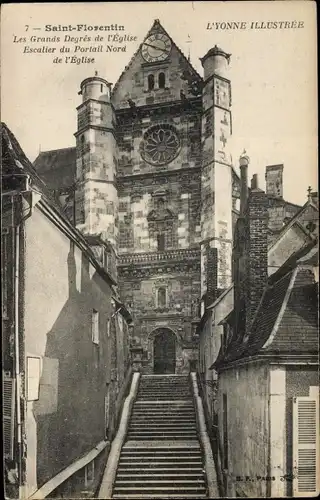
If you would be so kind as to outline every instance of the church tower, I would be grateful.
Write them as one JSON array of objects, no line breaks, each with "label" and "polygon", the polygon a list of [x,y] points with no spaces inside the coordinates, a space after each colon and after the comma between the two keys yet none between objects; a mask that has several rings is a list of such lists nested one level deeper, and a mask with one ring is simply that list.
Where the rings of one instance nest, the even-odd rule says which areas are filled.
[{"label": "church tower", "polygon": [[[230,56],[215,45],[201,60],[204,70],[204,79],[202,97],[203,112],[202,117],[202,161],[201,186],[201,296],[206,295],[208,303],[216,298],[216,293],[227,288],[231,285],[232,234],[232,174],[231,157],[229,149],[229,140],[231,136],[231,86],[230,81],[227,77],[227,72]],[[209,283],[215,283],[216,290],[209,286]]]},{"label": "church tower", "polygon": [[151,28],[124,70],[112,91],[112,102],[116,111],[117,123],[118,161],[117,180],[119,200],[119,229],[118,268],[119,288],[122,300],[131,306],[134,318],[133,342],[142,348],[142,370],[146,373],[188,373],[197,360],[197,340],[195,332],[200,292],[200,249],[201,229],[200,225],[201,199],[201,118],[202,112],[201,77],[163,27],[159,20],[155,20]]},{"label": "church tower", "polygon": [[75,134],[77,157],[76,161],[75,214],[76,226],[86,235],[100,235],[103,241],[108,241],[116,251],[118,235],[117,225],[118,211],[118,196],[116,184],[117,148],[115,133],[115,113],[110,100],[111,92],[111,84],[96,74],[95,76],[87,78],[82,82],[80,92],[82,96],[82,103],[77,107],[78,117],[78,126]]}]

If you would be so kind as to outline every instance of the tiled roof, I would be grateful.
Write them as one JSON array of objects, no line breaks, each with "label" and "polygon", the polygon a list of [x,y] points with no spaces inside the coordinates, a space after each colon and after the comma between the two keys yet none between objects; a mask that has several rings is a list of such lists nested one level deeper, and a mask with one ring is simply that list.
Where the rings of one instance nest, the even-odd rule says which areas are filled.
[{"label": "tiled roof", "polygon": [[318,326],[317,303],[317,291],[313,270],[297,262],[296,267],[267,286],[250,332],[242,338],[232,338],[224,353],[220,352],[212,368],[215,368],[230,362],[264,353],[289,354],[318,353]]},{"label": "tiled roof", "polygon": [[43,180],[44,180],[50,189],[55,190],[62,190],[60,189],[69,187],[74,183],[76,171],[76,147],[70,147],[66,148],[41,152],[35,160],[34,163],[34,167]]},{"label": "tiled roof", "polygon": [[298,353],[309,352],[318,352],[318,326],[316,286],[314,282],[314,275],[312,269],[298,268],[295,275],[294,280],[293,287],[291,291],[282,317],[276,333],[273,339],[269,344],[265,346],[265,351],[294,352]]},{"label": "tiled roof", "polygon": [[60,205],[58,206],[57,201],[54,199],[50,190],[37,172],[32,164],[25,155],[20,145],[15,137],[9,129],[4,123],[1,123],[1,134],[2,156],[2,176],[11,176],[17,174],[27,174],[30,178],[30,185],[47,198],[56,208],[61,209]]}]

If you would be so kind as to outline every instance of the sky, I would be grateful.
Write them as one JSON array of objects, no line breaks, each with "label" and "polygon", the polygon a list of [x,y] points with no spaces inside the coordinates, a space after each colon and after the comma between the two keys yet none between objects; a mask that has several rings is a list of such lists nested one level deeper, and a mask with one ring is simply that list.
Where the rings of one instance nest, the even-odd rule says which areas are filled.
[{"label": "sky", "polygon": [[[78,93],[81,81],[96,72],[114,84],[157,18],[174,41],[187,57],[190,49],[191,64],[203,76],[200,58],[216,44],[230,54],[229,77],[232,84],[232,116],[233,122],[232,153],[234,166],[238,172],[238,159],[244,148],[250,158],[249,174],[258,173],[260,187],[265,188],[265,166],[275,164],[284,164],[284,198],[300,205],[306,201],[308,185],[317,190],[317,113],[316,22],[315,2],[301,1],[230,2],[138,2],[10,4],[2,6],[1,35],[2,69],[1,100],[1,118],[13,132],[27,156],[33,161],[41,151],[74,146],[77,121],[76,107],[82,102]],[[95,64],[54,64],[52,54],[35,54],[23,53],[24,47],[43,46],[29,42],[30,36],[47,37],[60,36],[85,36],[85,32],[45,32],[45,25],[67,25],[71,24],[108,25],[117,23],[125,26],[125,31],[120,33],[137,37],[137,41],[127,42],[127,52],[88,54],[96,59]],[[303,28],[262,28],[268,22],[295,21]],[[224,23],[246,23],[246,29],[223,29]],[[47,46],[60,48],[62,44],[47,42]],[[252,22],[257,23],[254,29],[249,29]]]}]

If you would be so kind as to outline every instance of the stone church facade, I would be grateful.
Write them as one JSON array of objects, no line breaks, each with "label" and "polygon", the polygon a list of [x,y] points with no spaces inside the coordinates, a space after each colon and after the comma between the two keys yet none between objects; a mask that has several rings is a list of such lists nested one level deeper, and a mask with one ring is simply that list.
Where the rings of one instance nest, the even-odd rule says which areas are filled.
[{"label": "stone church facade", "polygon": [[[231,285],[233,229],[238,216],[238,203],[240,196],[240,179],[233,167],[228,145],[232,130],[231,101],[231,84],[228,78],[229,55],[215,45],[202,57],[203,77],[199,75],[159,22],[157,19],[113,88],[109,82],[97,74],[82,81],[80,91],[83,100],[77,109],[76,147],[40,153],[34,164],[37,171],[65,206],[65,211],[84,235],[97,237],[111,246],[113,258],[117,265],[117,282],[121,298],[132,310],[134,324],[131,336],[133,349],[140,353],[142,372],[147,373],[187,373],[196,366],[198,343],[196,329],[201,314],[200,303],[209,304]],[[272,179],[283,171],[279,167],[271,171],[270,189],[275,191],[275,198],[281,198],[281,186]]]}]

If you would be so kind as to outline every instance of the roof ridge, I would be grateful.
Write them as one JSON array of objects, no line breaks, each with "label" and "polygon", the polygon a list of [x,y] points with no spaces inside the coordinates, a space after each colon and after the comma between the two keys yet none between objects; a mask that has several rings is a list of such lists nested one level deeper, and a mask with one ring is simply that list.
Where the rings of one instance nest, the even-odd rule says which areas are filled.
[{"label": "roof ridge", "polygon": [[71,147],[59,148],[49,150],[41,151],[40,151],[37,157],[39,157],[41,154],[50,153],[57,151],[61,151],[71,149],[76,149],[76,146],[69,146]]},{"label": "roof ridge", "polygon": [[283,198],[280,198],[274,195],[270,194],[267,193],[267,197],[270,199],[285,202],[283,203],[288,204],[299,208],[303,208],[305,206],[303,205],[302,205],[288,201]]},{"label": "roof ridge", "polygon": [[307,232],[303,225],[299,222],[298,218],[308,206],[312,206],[314,208],[318,210],[318,209],[312,202],[308,200],[303,206],[300,206],[300,208],[293,216],[287,224],[281,228],[280,232],[277,235],[275,239],[272,243],[268,250],[271,250],[275,245],[281,238],[283,234],[284,234],[296,223],[298,224],[300,229],[304,231],[308,236],[310,236]]},{"label": "roof ridge", "polygon": [[[273,342],[275,338],[280,325],[288,303],[290,298],[291,293],[294,287],[294,283],[298,273],[298,267],[297,267],[291,271],[291,275],[289,283],[287,288],[278,314],[270,334],[268,338],[261,348],[261,349],[265,349],[270,346]],[[278,282],[274,283],[273,286],[279,283],[283,278],[287,277],[289,273],[280,278]]]},{"label": "roof ridge", "polygon": [[159,26],[169,38],[174,46],[176,47],[178,51],[190,66],[197,76],[202,80],[203,80],[202,76],[198,73],[191,63],[176,43],[162,25],[158,19],[155,19],[154,23],[148,31],[142,42],[139,45],[137,49],[132,56],[130,60],[121,73],[111,92],[111,99],[119,85],[122,78],[126,72],[132,65],[133,61],[137,55],[141,47],[152,31],[155,27]]}]

